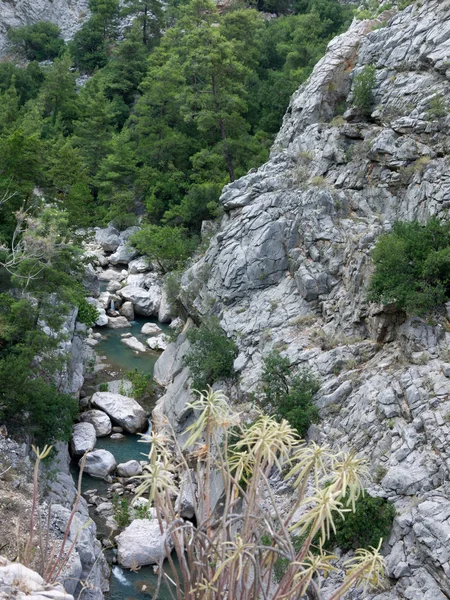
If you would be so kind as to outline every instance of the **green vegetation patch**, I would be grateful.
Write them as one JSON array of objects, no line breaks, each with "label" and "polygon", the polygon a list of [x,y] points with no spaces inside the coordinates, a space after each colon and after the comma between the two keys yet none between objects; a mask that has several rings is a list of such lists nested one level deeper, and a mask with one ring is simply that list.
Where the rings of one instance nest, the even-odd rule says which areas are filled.
[{"label": "green vegetation patch", "polygon": [[409,222],[396,222],[391,232],[381,236],[372,252],[372,256],[375,266],[375,272],[370,283],[369,294],[370,300],[386,304],[394,303],[408,314],[423,315],[445,303],[450,298],[450,223],[442,223],[434,217],[424,225],[417,221]]},{"label": "green vegetation patch", "polygon": [[313,404],[313,397],[320,387],[317,379],[311,371],[305,369],[294,375],[288,359],[284,357],[276,350],[265,357],[264,361],[262,379],[262,394],[261,404],[268,413],[273,415],[278,419],[286,419],[298,432],[303,438],[311,424],[318,422],[319,418],[317,407]]},{"label": "green vegetation patch", "polygon": [[186,364],[190,369],[193,387],[198,390],[203,390],[217,381],[224,378],[232,377],[234,373],[233,364],[238,352],[237,347],[234,341],[226,336],[215,317],[203,322],[198,328],[192,328],[188,333],[188,338],[192,345],[185,357]]}]

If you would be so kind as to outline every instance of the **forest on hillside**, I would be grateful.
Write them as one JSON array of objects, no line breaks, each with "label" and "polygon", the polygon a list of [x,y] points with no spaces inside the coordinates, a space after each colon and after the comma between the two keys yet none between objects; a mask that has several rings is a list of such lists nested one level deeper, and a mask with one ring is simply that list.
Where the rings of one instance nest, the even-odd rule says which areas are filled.
[{"label": "forest on hillside", "polygon": [[77,403],[60,392],[54,374],[64,365],[64,357],[58,350],[61,339],[48,333],[60,329],[70,306],[78,306],[80,322],[93,323],[92,310],[84,298],[82,261],[77,229],[112,223],[121,230],[142,220],[142,235],[136,242],[141,251],[159,236],[173,248],[178,258],[186,258],[195,246],[202,220],[220,217],[219,195],[224,185],[265,162],[292,92],[307,78],[331,38],[347,27],[354,11],[336,0],[260,0],[252,7],[236,2],[220,13],[209,0],[172,1],[164,5],[158,0],[126,0],[122,9],[118,0],[90,0],[91,15],[69,43],[65,43],[57,26],[46,21],[9,30],[9,54],[0,64],[0,317],[0,419],[14,429],[28,428],[28,433],[37,440],[68,439]]}]

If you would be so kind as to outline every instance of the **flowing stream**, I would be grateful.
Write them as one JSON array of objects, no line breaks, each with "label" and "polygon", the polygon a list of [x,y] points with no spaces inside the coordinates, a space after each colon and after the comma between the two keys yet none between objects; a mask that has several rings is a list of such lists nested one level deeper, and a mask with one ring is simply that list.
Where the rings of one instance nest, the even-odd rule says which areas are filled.
[{"label": "flowing stream", "polygon": [[[130,348],[120,341],[123,333],[130,333],[144,343],[150,337],[140,333],[143,324],[149,322],[157,323],[163,332],[167,332],[169,327],[160,323],[155,319],[137,317],[130,328],[120,329],[96,328],[96,332],[101,333],[102,339],[95,348],[102,361],[110,366],[124,378],[129,371],[136,369],[141,373],[148,373],[153,374],[154,365],[160,353],[149,350],[147,353],[137,354]],[[121,568],[119,565],[112,565],[109,594],[105,595],[106,600],[149,600],[153,596],[157,583],[157,576],[153,570],[153,566],[143,567],[136,572]],[[117,463],[122,463],[133,459],[138,460],[144,460],[148,453],[148,445],[138,441],[142,438],[137,435],[125,434],[125,439],[111,439],[110,436],[97,439],[96,448],[108,450],[115,456]],[[99,496],[106,496],[108,485],[105,481],[93,478],[85,473],[82,483],[83,492],[89,489],[96,489]],[[99,538],[109,537],[109,532],[106,528],[103,520],[91,510],[91,516],[96,523]],[[158,596],[159,600],[170,600],[171,596],[163,583]],[[71,469],[75,480],[78,476],[78,466],[73,461]],[[105,553],[111,560],[115,552],[106,550]],[[151,406],[145,406],[149,411]]]}]

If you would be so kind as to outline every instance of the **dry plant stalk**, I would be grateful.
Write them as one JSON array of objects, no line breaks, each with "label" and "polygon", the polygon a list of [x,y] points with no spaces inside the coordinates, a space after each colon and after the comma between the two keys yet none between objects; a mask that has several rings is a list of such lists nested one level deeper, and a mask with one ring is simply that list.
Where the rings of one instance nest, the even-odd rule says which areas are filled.
[{"label": "dry plant stalk", "polygon": [[[169,532],[179,564],[178,571],[166,545],[171,571],[170,577],[159,564],[158,588],[153,597],[157,597],[163,577],[173,600],[291,600],[306,595],[321,600],[321,582],[333,570],[336,557],[325,552],[322,546],[335,528],[336,518],[345,518],[345,513],[354,510],[354,503],[363,490],[362,479],[368,475],[365,462],[352,453],[346,454],[312,444],[306,445],[285,420],[279,423],[269,416],[262,415],[249,427],[238,425],[240,416],[232,412],[224,394],[208,388],[191,405],[199,417],[188,430],[189,436],[184,449],[180,447],[173,432],[169,434],[167,423],[163,430],[153,431],[150,436],[149,464],[145,466],[137,496],[147,494],[156,511],[162,533],[164,523],[168,524]],[[332,600],[338,600],[355,584],[378,588],[383,582],[384,563],[379,548],[357,552],[348,569],[344,582],[333,594]],[[297,501],[287,518],[280,515],[269,482],[270,473],[274,467],[287,474],[297,494]],[[179,517],[179,499],[175,497],[172,472],[177,470],[194,500],[195,523],[185,521]],[[289,567],[279,583],[274,582],[274,566],[278,558],[288,559]],[[220,503],[215,506],[212,501],[212,481],[220,474],[223,484]],[[305,537],[301,550],[295,552],[290,535],[292,531]],[[271,514],[262,510],[260,500],[264,494],[271,504]],[[311,544],[318,533],[320,537],[318,552],[311,554]],[[306,497],[307,481],[314,483],[315,491],[311,497]],[[196,461],[195,484],[189,463],[193,457]],[[236,435],[236,428],[239,432],[239,441],[230,444],[230,434]],[[294,515],[299,507],[304,508],[299,519],[294,523]],[[175,449],[175,457],[168,450],[168,439]]]},{"label": "dry plant stalk", "polygon": [[81,485],[86,457],[85,453],[80,464],[77,492],[71,512],[65,528],[63,538],[59,545],[54,543],[50,548],[50,526],[51,506],[48,507],[48,513],[44,532],[42,532],[41,516],[39,509],[39,487],[38,480],[40,464],[51,452],[52,446],[46,445],[42,451],[37,447],[31,446],[36,457],[33,478],[33,498],[28,537],[22,561],[25,566],[32,567],[33,556],[37,549],[34,540],[36,514],[39,539],[38,548],[40,561],[39,572],[47,584],[55,584],[68,562],[75,548],[80,533],[91,523],[90,519],[77,531],[67,552],[65,547],[70,534],[71,528],[81,497]]}]

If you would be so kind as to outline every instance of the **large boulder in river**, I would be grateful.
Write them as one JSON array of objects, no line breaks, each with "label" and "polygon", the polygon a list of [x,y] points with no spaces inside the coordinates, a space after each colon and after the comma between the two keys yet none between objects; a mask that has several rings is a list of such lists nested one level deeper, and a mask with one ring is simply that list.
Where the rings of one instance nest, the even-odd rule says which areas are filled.
[{"label": "large boulder in river", "polygon": [[133,321],[135,317],[133,305],[131,302],[127,301],[128,302],[124,302],[119,311],[119,313],[130,321]]},{"label": "large boulder in river", "polygon": [[[89,452],[86,456],[86,461],[85,463],[84,472],[95,478],[103,479],[116,469],[117,465],[116,461],[112,453],[106,450],[100,449]],[[82,459],[80,459],[79,463],[80,467]]]},{"label": "large boulder in river", "polygon": [[127,286],[118,291],[118,293],[125,301],[129,301],[133,303],[135,312],[136,314],[144,316],[157,316],[158,314],[161,300],[161,291],[160,287],[155,285],[150,287],[151,288],[147,290],[141,287]]},{"label": "large boulder in river", "polygon": [[107,327],[114,329],[124,328],[127,327],[131,327],[131,323],[127,320],[127,318],[123,316],[118,316],[120,317],[108,317],[108,320]]},{"label": "large boulder in river", "polygon": [[167,349],[168,345],[168,338],[164,334],[160,334],[160,335],[153,337],[152,337],[147,340],[147,344],[152,350],[156,350],[163,351]]},{"label": "large boulder in river", "polygon": [[91,403],[108,414],[112,421],[124,428],[128,433],[136,433],[141,431],[147,426],[148,422],[147,415],[143,408],[133,399],[123,395],[107,392],[97,392],[92,396]]},{"label": "large boulder in river", "polygon": [[131,460],[124,463],[118,464],[117,469],[117,473],[119,477],[131,477],[143,474],[142,473],[142,465],[136,460]]},{"label": "large boulder in river", "polygon": [[143,343],[139,341],[136,337],[132,336],[130,337],[122,337],[121,342],[129,347],[133,350],[137,352],[146,352],[147,349]]},{"label": "large boulder in river", "polygon": [[128,264],[132,259],[136,257],[138,253],[136,249],[132,248],[125,244],[118,247],[116,251],[109,258],[109,262],[114,265],[121,264]]},{"label": "large boulder in river", "polygon": [[128,269],[129,273],[132,274],[144,273],[152,270],[152,266],[145,257],[140,257],[129,262]]},{"label": "large boulder in river", "polygon": [[106,252],[115,252],[121,243],[118,230],[113,227],[109,227],[102,229],[96,229],[95,240],[102,248]]},{"label": "large boulder in river", "polygon": [[115,538],[118,552],[117,556],[119,564],[127,568],[137,567],[152,564],[157,564],[167,557],[167,552],[166,545],[170,551],[172,545],[164,521],[163,524],[163,533],[161,533],[160,527],[157,519],[137,519],[132,522],[122,533]]},{"label": "large boulder in river", "polygon": [[99,410],[94,409],[85,412],[80,415],[80,418],[82,422],[88,423],[93,425],[97,437],[101,437],[106,436],[110,434],[112,430],[112,424],[110,419],[106,413]]},{"label": "large boulder in river", "polygon": [[145,323],[142,328],[141,331],[142,334],[151,335],[156,335],[162,333],[162,331],[160,327],[155,323],[152,323],[148,322],[150,323]]},{"label": "large boulder in river", "polygon": [[96,432],[94,427],[91,423],[85,422],[74,425],[70,446],[72,455],[75,456],[81,456],[86,452],[90,451],[95,447],[96,441]]}]

